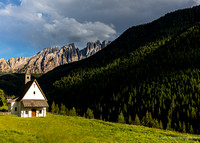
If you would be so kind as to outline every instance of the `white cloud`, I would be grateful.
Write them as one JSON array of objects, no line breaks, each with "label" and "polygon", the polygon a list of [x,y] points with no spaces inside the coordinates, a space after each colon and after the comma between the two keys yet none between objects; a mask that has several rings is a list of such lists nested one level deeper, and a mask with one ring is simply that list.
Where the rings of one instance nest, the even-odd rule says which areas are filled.
[{"label": "white cloud", "polygon": [[[45,48],[54,45],[62,45],[69,42],[74,42],[85,43],[89,41],[109,39],[113,39],[119,34],[131,26],[151,21],[159,17],[168,12],[181,8],[189,7],[200,3],[200,0],[130,0],[57,0],[21,0],[21,5],[16,5],[10,4],[0,7],[0,33],[1,31],[0,39],[13,42],[18,41],[29,44],[32,47]],[[1,2],[0,6],[4,4]]]},{"label": "white cloud", "polygon": [[73,1],[66,1],[60,0],[56,1],[50,0],[21,0],[21,5],[18,6],[10,4],[4,8],[0,10],[0,18],[5,20],[0,23],[0,27],[4,27],[4,29],[0,28],[0,31],[2,31],[6,34],[0,35],[2,36],[13,39],[22,41],[36,47],[43,48],[49,47],[52,45],[61,45],[68,42],[80,42],[85,43],[88,41],[93,41],[98,39],[101,40],[108,39],[114,36],[116,32],[112,25],[97,21],[80,22],[74,18],[70,18],[66,14],[64,15],[59,13],[59,6],[56,8],[54,4],[65,5]]},{"label": "white cloud", "polygon": [[200,5],[200,0],[193,0],[195,4],[196,5]]}]

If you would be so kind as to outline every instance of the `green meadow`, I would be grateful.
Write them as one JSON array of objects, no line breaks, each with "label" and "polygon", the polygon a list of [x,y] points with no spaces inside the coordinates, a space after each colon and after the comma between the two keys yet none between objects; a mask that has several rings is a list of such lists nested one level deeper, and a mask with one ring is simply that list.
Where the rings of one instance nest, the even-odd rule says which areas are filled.
[{"label": "green meadow", "polygon": [[150,128],[142,126],[129,125],[125,124],[113,123],[92,119],[86,119],[82,117],[78,117],[55,115],[49,114],[44,118],[21,118],[13,115],[7,116],[0,116],[0,142],[49,142],[95,142],[193,142],[200,143],[200,136],[198,135],[180,133],[172,131],[168,131],[157,129]]}]

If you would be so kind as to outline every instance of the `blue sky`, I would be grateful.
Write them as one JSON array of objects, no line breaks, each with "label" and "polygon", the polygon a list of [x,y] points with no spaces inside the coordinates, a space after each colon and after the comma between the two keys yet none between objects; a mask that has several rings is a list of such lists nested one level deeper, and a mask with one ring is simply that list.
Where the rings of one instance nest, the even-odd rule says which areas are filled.
[{"label": "blue sky", "polygon": [[4,5],[5,6],[9,4],[18,5],[22,4],[21,3],[21,1],[19,0],[0,0],[0,3],[3,3]]},{"label": "blue sky", "polygon": [[84,48],[87,42],[93,42],[97,40],[113,40],[129,27],[150,22],[169,12],[179,9],[188,8],[200,4],[200,0],[122,0],[57,0],[0,0],[0,52],[0,58],[8,59],[12,57],[30,56],[34,55],[42,49],[54,46],[64,46],[65,44],[74,43],[80,48]]}]

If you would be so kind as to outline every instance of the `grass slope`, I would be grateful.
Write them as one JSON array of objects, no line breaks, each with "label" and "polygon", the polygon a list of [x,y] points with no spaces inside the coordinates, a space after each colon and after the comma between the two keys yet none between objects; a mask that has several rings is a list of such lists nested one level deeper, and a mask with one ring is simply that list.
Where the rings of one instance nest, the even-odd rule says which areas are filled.
[{"label": "grass slope", "polygon": [[167,131],[139,126],[123,124],[111,123],[98,120],[87,119],[80,117],[59,116],[57,115],[48,114],[47,118],[20,118],[16,116],[0,116],[0,142],[61,142],[196,142],[200,142],[200,136],[198,135],[183,134],[181,133],[171,131]]}]

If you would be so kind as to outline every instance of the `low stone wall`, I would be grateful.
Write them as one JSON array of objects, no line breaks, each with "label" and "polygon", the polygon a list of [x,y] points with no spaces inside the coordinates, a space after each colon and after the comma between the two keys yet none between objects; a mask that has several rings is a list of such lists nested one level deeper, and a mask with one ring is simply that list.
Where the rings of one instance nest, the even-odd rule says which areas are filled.
[{"label": "low stone wall", "polygon": [[11,115],[11,112],[0,112],[0,115]]}]

